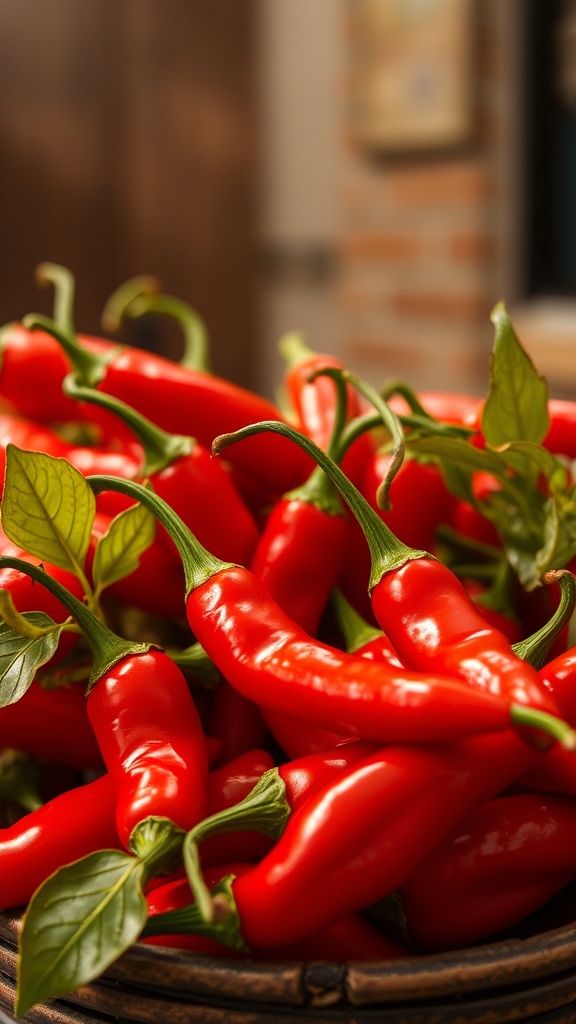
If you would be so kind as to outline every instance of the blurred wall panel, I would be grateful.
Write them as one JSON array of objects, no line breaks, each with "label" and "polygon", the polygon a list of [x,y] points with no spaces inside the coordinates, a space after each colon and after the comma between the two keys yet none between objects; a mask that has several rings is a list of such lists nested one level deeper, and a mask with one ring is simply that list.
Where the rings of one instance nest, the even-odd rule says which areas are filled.
[{"label": "blurred wall panel", "polygon": [[[0,0],[0,316],[2,323],[34,309],[51,310],[51,296],[38,292],[33,279],[34,266],[45,259],[62,263],[73,269],[77,284],[76,321],[79,329],[97,331],[103,302],[118,284],[135,274],[157,274],[166,291],[192,304],[206,320],[212,341],[214,369],[249,384],[256,359],[255,215],[257,180],[253,0],[169,0],[115,0]],[[149,321],[124,337],[178,355],[181,335],[170,323]]]}]

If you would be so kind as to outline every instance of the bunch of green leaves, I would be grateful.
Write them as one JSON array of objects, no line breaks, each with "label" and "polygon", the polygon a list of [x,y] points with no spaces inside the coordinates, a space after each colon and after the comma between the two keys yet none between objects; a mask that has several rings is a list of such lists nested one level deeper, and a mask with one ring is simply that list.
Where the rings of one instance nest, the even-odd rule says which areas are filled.
[{"label": "bunch of green leaves", "polygon": [[[481,430],[486,447],[477,447],[468,440],[449,436],[408,434],[407,446],[416,457],[433,459],[440,467],[448,487],[456,497],[470,503],[496,527],[506,557],[523,587],[529,591],[538,586],[547,570],[565,567],[576,554],[576,488],[565,460],[550,453],[542,444],[549,430],[548,387],[545,378],[540,375],[517,337],[504,305],[500,302],[492,312],[495,335],[490,364],[490,384],[482,415]],[[494,477],[497,485],[487,498],[480,500],[475,495],[473,481],[478,472]]]},{"label": "bunch of green leaves", "polygon": [[[84,592],[86,606],[99,618],[103,618],[100,598],[103,591],[113,583],[131,574],[137,567],[141,556],[154,539],[155,523],[152,513],[137,503],[115,517],[97,545],[91,570],[92,584],[88,579],[87,558],[96,511],[95,497],[84,477],[65,460],[37,452],[24,451],[10,444],[7,448],[5,485],[2,503],[2,523],[4,531],[10,540],[42,563],[48,563],[70,572],[78,578]],[[17,701],[27,690],[40,667],[48,662],[57,649],[63,630],[79,630],[70,617],[60,624],[43,612],[17,612],[7,591],[0,589],[0,707]]]}]

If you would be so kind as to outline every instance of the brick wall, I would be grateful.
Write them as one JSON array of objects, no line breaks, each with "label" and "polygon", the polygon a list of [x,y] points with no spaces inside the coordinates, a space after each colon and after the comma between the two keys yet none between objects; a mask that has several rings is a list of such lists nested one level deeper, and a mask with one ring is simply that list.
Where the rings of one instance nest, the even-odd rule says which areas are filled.
[{"label": "brick wall", "polygon": [[361,148],[346,131],[342,148],[339,197],[340,221],[335,299],[339,315],[339,347],[348,364],[377,384],[390,377],[402,377],[415,386],[481,392],[485,389],[492,336],[490,312],[496,301],[506,297],[507,279],[500,272],[510,236],[501,214],[508,170],[506,123],[507,56],[506,47],[509,28],[501,0],[484,0],[476,5],[473,69],[476,120],[470,143],[450,152],[377,158]]}]

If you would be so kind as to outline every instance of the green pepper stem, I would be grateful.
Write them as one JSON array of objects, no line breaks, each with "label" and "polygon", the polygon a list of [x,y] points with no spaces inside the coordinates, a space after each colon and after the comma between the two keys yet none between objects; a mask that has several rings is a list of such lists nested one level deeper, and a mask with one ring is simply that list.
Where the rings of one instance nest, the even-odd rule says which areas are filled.
[{"label": "green pepper stem", "polygon": [[128,641],[114,633],[79,600],[41,568],[16,557],[8,556],[0,556],[0,568],[13,568],[29,576],[48,590],[61,602],[81,628],[93,652],[93,664],[88,683],[88,692],[96,681],[126,656],[146,653],[153,646],[148,643],[137,643]]},{"label": "green pepper stem", "polygon": [[212,554],[205,548],[171,507],[150,489],[139,483],[107,475],[94,475],[86,478],[87,482],[96,494],[109,490],[122,493],[138,501],[151,510],[170,535],[176,546],[182,562],[185,579],[184,599],[190,592],[222,570],[233,567],[234,563],[224,562]]},{"label": "green pepper stem", "polygon": [[166,314],[178,322],[184,334],[184,351],[180,363],[187,368],[201,372],[210,372],[210,357],[208,333],[205,322],[197,312],[181,300],[167,295],[142,292],[126,303],[119,315],[135,319],[150,313]]},{"label": "green pepper stem", "polygon": [[392,447],[390,464],[385,477],[378,489],[378,506],[386,510],[390,507],[388,494],[392,481],[401,467],[405,454],[405,439],[403,427],[395,413],[389,408],[375,389],[361,378],[352,372],[335,368],[320,368],[311,374],[310,379],[323,375],[344,381],[355,387],[357,391],[373,405],[380,417],[381,422],[386,428],[391,438]]},{"label": "green pepper stem", "polygon": [[245,942],[241,934],[239,916],[232,890],[235,875],[228,875],[219,882],[211,894],[215,908],[214,919],[210,922],[202,917],[197,906],[192,903],[188,906],[149,917],[143,930],[142,937],[150,937],[168,934],[188,934],[209,937],[238,952],[249,952],[250,948]]},{"label": "green pepper stem", "polygon": [[106,302],[101,315],[101,327],[108,333],[115,333],[120,329],[125,309],[132,301],[142,295],[148,295],[157,294],[160,290],[161,285],[156,277],[145,275],[133,277],[119,286],[110,296]]},{"label": "green pepper stem", "polygon": [[334,589],[331,595],[331,603],[336,615],[336,620],[344,639],[345,648],[348,653],[353,653],[362,647],[383,635],[382,630],[372,626],[354,608],[339,589]]},{"label": "green pepper stem", "polygon": [[233,433],[221,435],[213,441],[212,450],[214,454],[218,454],[230,444],[258,433],[268,431],[280,434],[300,445],[321,467],[335,485],[358,521],[369,546],[372,564],[368,589],[370,593],[386,572],[399,568],[408,561],[424,557],[432,557],[427,552],[414,549],[406,545],[397,538],[337,465],[312,441],[287,424],[276,421],[263,421],[258,423],[248,425]]},{"label": "green pepper stem", "polygon": [[113,396],[90,387],[86,387],[76,383],[73,375],[68,375],[63,382],[64,394],[79,401],[84,401],[102,407],[116,416],[129,427],[141,445],[144,453],[143,476],[148,477],[169,466],[179,458],[189,455],[192,451],[196,442],[194,438],[177,435],[166,432],[129,405]]},{"label": "green pepper stem", "polygon": [[282,335],[278,343],[278,350],[288,369],[294,369],[303,363],[313,358],[318,358],[318,353],[316,352],[307,345],[302,334],[297,331],[290,331]]},{"label": "green pepper stem", "polygon": [[75,284],[73,275],[66,267],[50,262],[43,262],[36,267],[35,275],[37,282],[41,285],[52,284],[55,291],[53,320],[64,333],[74,333],[74,306]]},{"label": "green pepper stem", "polygon": [[29,330],[40,329],[54,337],[62,347],[72,364],[76,381],[90,387],[94,387],[104,379],[107,365],[116,354],[117,350],[112,348],[110,352],[104,355],[93,352],[81,345],[73,331],[64,330],[53,320],[40,314],[33,313],[27,315],[22,322],[25,328]]},{"label": "green pepper stem", "polygon": [[517,655],[536,669],[540,669],[545,663],[551,646],[561,630],[572,616],[576,602],[576,581],[572,573],[568,569],[562,570],[553,570],[545,574],[543,579],[546,584],[557,583],[560,587],[561,594],[559,604],[551,618],[537,631],[527,638],[513,645],[512,649]]},{"label": "green pepper stem", "polygon": [[227,832],[247,829],[260,832],[274,839],[278,839],[283,832],[291,812],[291,808],[286,797],[286,787],[277,767],[264,773],[247,796],[243,800],[208,817],[194,827],[187,835],[184,842],[183,857],[189,882],[201,914],[207,920],[211,920],[214,912],[213,901],[202,876],[198,845],[210,836]]},{"label": "green pepper stem", "polygon": [[216,686],[221,679],[221,675],[214,663],[207,655],[200,643],[196,642],[187,648],[179,650],[167,648],[166,652],[178,667],[184,672],[188,672],[204,686],[210,689]]},{"label": "green pepper stem", "polygon": [[526,705],[512,704],[510,714],[512,723],[518,726],[534,728],[546,734],[558,742],[569,751],[576,751],[576,733],[568,723],[548,713]]},{"label": "green pepper stem", "polygon": [[131,851],[145,866],[145,883],[160,872],[167,873],[176,869],[179,863],[185,834],[183,829],[166,817],[149,816],[137,824],[130,835],[129,846]]},{"label": "green pepper stem", "polygon": [[[295,500],[312,504],[328,515],[338,516],[343,514],[343,506],[337,489],[320,467],[316,466],[308,478],[303,484],[284,495],[286,500]],[[334,378],[336,390],[335,415],[334,422],[326,454],[337,462],[341,438],[345,429],[347,408],[347,390],[344,381],[340,378]]]}]

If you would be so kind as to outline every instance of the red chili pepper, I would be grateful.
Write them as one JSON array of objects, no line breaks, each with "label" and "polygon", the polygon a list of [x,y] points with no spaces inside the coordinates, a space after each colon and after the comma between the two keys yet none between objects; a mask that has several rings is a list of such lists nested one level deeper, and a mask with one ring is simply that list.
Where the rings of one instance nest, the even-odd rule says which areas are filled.
[{"label": "red chili pepper", "polygon": [[[148,480],[156,491],[180,516],[205,545],[223,558],[247,564],[251,558],[258,541],[258,529],[254,519],[237,490],[230,475],[222,464],[212,458],[210,452],[193,438],[168,434],[125,403],[94,389],[78,386],[70,376],[64,383],[65,391],[91,406],[105,409],[131,430],[139,443],[143,454],[141,463],[135,467],[133,460],[120,464],[115,474],[130,479]],[[162,529],[161,535],[167,545],[173,549],[171,542]]]},{"label": "red chili pepper", "polygon": [[[23,321],[27,329],[40,329],[52,334],[63,347],[66,354],[67,374],[73,365],[75,381],[83,386],[94,387],[126,403],[170,433],[194,436],[201,445],[209,447],[214,436],[223,430],[231,430],[264,417],[283,419],[274,404],[264,398],[214,375],[179,365],[152,353],[134,348],[116,348],[112,355],[108,348],[103,355],[81,345],[76,337],[68,331],[62,331],[51,319],[33,314]],[[300,451],[297,455],[283,440],[258,439],[239,448],[230,461],[277,493],[282,493],[306,479],[311,469],[309,460]],[[98,423],[102,417],[95,410],[91,417]],[[107,413],[103,421],[109,426],[109,417]]]},{"label": "red chili pepper", "polygon": [[51,760],[77,769],[98,769],[103,767],[102,755],[88,718],[83,684],[74,684],[47,689],[36,679],[18,701],[0,708],[0,747],[12,747],[40,758]]},{"label": "red chili pepper", "polygon": [[[288,398],[294,410],[298,429],[309,437],[323,450],[328,451],[338,416],[336,408],[338,400],[334,382],[323,375],[311,377],[316,371],[327,367],[344,368],[342,361],[331,355],[317,353],[307,347],[301,335],[293,332],[284,336],[280,342],[280,351],[286,362],[287,366],[284,382]],[[372,434],[365,432],[356,439],[344,456],[343,469],[355,482],[361,479],[366,463],[373,455],[376,443]],[[346,406],[344,418],[350,420],[362,414],[363,408],[357,392],[349,386],[346,390]]]},{"label": "red chili pepper", "polygon": [[[89,481],[95,492],[108,488],[136,497],[156,514],[170,532],[182,557],[186,580],[186,615],[192,632],[226,679],[253,702],[340,731],[351,731],[371,740],[414,742],[453,739],[480,732],[505,729],[513,721],[534,722],[531,708],[512,706],[509,701],[471,686],[464,691],[458,680],[379,665],[346,654],[314,640],[296,626],[270,598],[265,588],[249,570],[227,564],[209,554],[168,506],[148,490],[136,483],[94,476]],[[510,653],[510,662],[520,667],[512,675],[516,683],[533,678],[522,670],[527,667]],[[521,703],[527,702],[525,690],[521,689]]]},{"label": "red chili pepper", "polygon": [[[348,519],[339,496],[324,473],[316,469],[301,487],[288,493],[272,509],[255,551],[250,568],[265,585],[270,595],[295,622],[310,635],[316,635],[331,592],[338,578],[345,555],[348,532]],[[334,452],[340,443],[346,415],[346,392],[336,384],[336,397],[332,394],[331,411],[332,432],[326,442],[329,453]]]},{"label": "red chili pepper", "polygon": [[116,801],[114,786],[110,777],[106,774],[93,781],[58,795],[8,828],[0,830],[0,906],[7,908],[27,903],[35,890],[50,875],[60,867],[95,851],[106,848],[121,849],[115,825]]},{"label": "red chili pepper", "polygon": [[[315,935],[304,938],[297,943],[276,948],[273,953],[274,960],[324,960],[342,962],[353,960],[380,961],[402,958],[408,955],[404,948],[377,930],[358,915],[348,915]],[[148,897],[150,920],[158,915],[188,907],[191,902],[190,888],[186,879],[180,879],[156,888]],[[231,957],[235,952],[222,943],[207,936],[174,933],[168,935],[144,938],[145,943],[175,947],[209,955]],[[224,874],[242,875],[250,871],[252,864],[231,861],[217,869],[205,869],[204,878],[207,885],[215,885]],[[266,958],[264,953],[253,954],[250,959],[262,960]]]},{"label": "red chili pepper", "polygon": [[168,655],[148,644],[131,643],[116,635],[94,616],[87,607],[39,569],[14,558],[0,557],[0,567],[18,568],[56,594],[79,625],[92,649],[94,662],[90,678],[87,711],[106,765],[117,789],[117,828],[120,839],[128,848],[131,835],[138,824],[149,816],[169,818],[177,827],[187,830],[204,817],[206,810],[207,755],[201,723],[184,676]]},{"label": "red chili pepper", "polygon": [[[418,398],[432,416],[444,422],[464,425],[480,433],[482,412],[484,399],[462,393],[423,391],[418,393]],[[576,402],[551,397],[548,402],[550,424],[548,432],[543,441],[543,446],[553,453],[566,455],[570,458],[576,458]],[[390,402],[397,411],[403,411],[404,406],[400,400]]]},{"label": "red chili pepper", "polygon": [[[266,949],[295,942],[324,928],[347,914],[366,908],[398,888],[451,833],[462,819],[513,781],[538,755],[510,731],[503,736],[482,736],[452,745],[430,745],[424,748],[392,746],[377,751],[309,798],[288,823],[272,850],[249,872],[233,880],[230,886],[213,894],[219,918],[229,914],[219,935],[236,948]],[[194,930],[201,916],[197,908],[173,914],[170,926]]]},{"label": "red chili pepper", "polygon": [[[266,770],[252,787],[247,790],[245,778],[233,786],[239,797],[236,801],[221,797],[213,803],[222,805],[213,811],[189,833],[188,840],[199,853],[193,857],[195,866],[201,861],[203,866],[224,861],[231,858],[258,861],[271,847],[286,826],[286,822],[315,794],[340,777],[376,749],[376,744],[356,740],[313,755],[305,756]],[[226,771],[236,772],[236,762],[231,762]],[[196,867],[190,868],[191,875],[197,876]]]},{"label": "red chili pepper", "polygon": [[576,801],[568,797],[538,794],[524,794],[498,798],[489,802],[458,827],[451,838],[434,852],[405,882],[398,893],[410,937],[420,950],[450,950],[476,943],[513,925],[543,905],[576,876]]},{"label": "red chili pepper", "polygon": [[[44,423],[73,421],[77,416],[77,405],[61,392],[63,380],[70,371],[70,363],[59,344],[51,334],[41,330],[28,330],[20,323],[12,323],[5,326],[0,333],[0,396],[18,414]],[[93,353],[104,356],[117,347],[116,343],[82,336],[82,343]]]},{"label": "red chili pepper", "polygon": [[144,654],[123,658],[100,678],[89,693],[87,705],[89,718],[99,743],[105,764],[116,785],[118,797],[117,828],[121,839],[128,847],[130,835],[139,822],[150,816],[165,816],[187,830],[205,815],[206,807],[207,758],[201,724],[184,677],[168,656],[160,651],[151,650]]},{"label": "red chili pepper", "polygon": [[[372,608],[377,621],[388,636],[403,663],[416,670],[440,673],[458,678],[469,684],[472,690],[482,689],[507,693],[510,699],[526,708],[532,706],[554,717],[558,717],[558,708],[539,682],[536,672],[515,655],[506,636],[487,624],[452,571],[426,552],[413,549],[399,541],[332,460],[306,438],[290,428],[268,423],[245,428],[232,438],[217,438],[214,444],[215,451],[221,451],[231,440],[262,429],[278,432],[291,437],[314,457],[340,491],[365,533],[370,550],[372,567],[370,582]],[[381,401],[377,393],[357,378],[353,378],[379,409]]]}]

